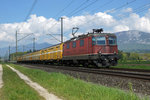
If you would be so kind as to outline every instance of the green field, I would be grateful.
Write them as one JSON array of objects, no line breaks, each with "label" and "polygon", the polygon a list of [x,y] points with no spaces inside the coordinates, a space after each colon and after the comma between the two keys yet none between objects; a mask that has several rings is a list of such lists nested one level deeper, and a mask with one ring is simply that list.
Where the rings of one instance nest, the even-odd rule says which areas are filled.
[{"label": "green field", "polygon": [[150,64],[150,61],[136,61],[132,60],[134,61],[130,60],[128,60],[124,62],[120,62],[120,60],[118,64]]},{"label": "green field", "polygon": [[117,66],[113,66],[113,68],[123,68],[136,69],[141,69],[150,70],[150,66],[149,65],[139,64],[118,64]]},{"label": "green field", "polygon": [[66,100],[140,100],[134,93],[130,92],[128,92],[128,93],[118,89],[105,87],[105,86],[98,85],[90,83],[88,83],[84,81],[78,79],[74,79],[73,77],[66,75],[64,75],[60,73],[48,73],[40,70],[34,69],[25,68],[18,65],[14,65],[10,64],[14,67],[19,70],[23,73],[28,76],[34,81],[35,81],[45,88],[49,90],[48,91],[53,93],[60,97],[60,98],[64,98]]},{"label": "green field", "polygon": [[36,91],[28,86],[28,85],[24,83],[24,81],[19,78],[15,72],[14,72],[10,69],[4,65],[3,66],[3,77],[4,85],[0,90],[0,100],[45,100],[41,97],[40,97]]}]

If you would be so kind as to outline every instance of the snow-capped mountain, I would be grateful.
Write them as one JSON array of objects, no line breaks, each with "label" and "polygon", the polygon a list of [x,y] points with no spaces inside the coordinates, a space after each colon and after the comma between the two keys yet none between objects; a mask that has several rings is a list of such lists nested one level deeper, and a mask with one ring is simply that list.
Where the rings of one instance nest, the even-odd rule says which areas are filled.
[{"label": "snow-capped mountain", "polygon": [[131,30],[127,31],[124,31],[115,33],[117,36],[118,42],[118,46],[120,50],[132,52],[132,51],[135,52],[133,51],[140,52],[150,52],[150,33],[148,33],[136,30]]}]

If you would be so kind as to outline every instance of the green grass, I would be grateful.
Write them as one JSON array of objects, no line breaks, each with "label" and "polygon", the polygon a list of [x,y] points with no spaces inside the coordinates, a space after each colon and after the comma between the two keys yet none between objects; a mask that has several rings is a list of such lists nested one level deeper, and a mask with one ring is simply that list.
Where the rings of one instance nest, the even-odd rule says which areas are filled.
[{"label": "green grass", "polygon": [[150,70],[150,66],[144,65],[136,65],[124,64],[120,64],[116,66],[113,66],[113,68],[123,68],[136,69],[141,69]]},{"label": "green grass", "polygon": [[150,61],[138,61],[132,60],[128,60],[124,62],[119,61],[118,63],[121,64],[150,64]]},{"label": "green grass", "polygon": [[5,65],[3,65],[3,78],[4,84],[2,88],[0,90],[0,100],[44,100],[43,98],[38,95],[38,93],[26,84],[25,83],[24,81],[20,79],[18,75]]},{"label": "green grass", "polygon": [[23,73],[30,77],[32,80],[37,82],[41,85],[47,89],[48,89],[48,91],[53,93],[62,98],[65,98],[65,100],[139,100],[139,99],[136,95],[131,92],[127,93],[121,90],[113,88],[110,88],[103,86],[90,83],[88,83],[84,81],[77,79],[74,78],[70,76],[61,74],[62,73],[49,73],[39,70],[35,69],[31,69],[19,66],[20,65],[14,65],[10,64],[13,66],[17,69],[21,71]]}]

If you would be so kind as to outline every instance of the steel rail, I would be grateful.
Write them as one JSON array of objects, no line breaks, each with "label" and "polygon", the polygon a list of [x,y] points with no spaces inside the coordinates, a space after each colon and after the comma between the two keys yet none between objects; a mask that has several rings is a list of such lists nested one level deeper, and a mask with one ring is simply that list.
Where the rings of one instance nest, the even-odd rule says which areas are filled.
[{"label": "steel rail", "polygon": [[121,71],[121,67],[118,71],[117,68],[108,69],[104,68],[100,69],[93,68],[95,69],[89,68],[79,67],[75,67],[61,66],[51,65],[35,64],[30,64],[28,65],[35,66],[38,68],[39,67],[46,68],[44,67],[49,68],[53,68],[62,70],[66,70],[80,72],[88,73],[97,74],[109,75],[121,77],[131,78],[145,80],[150,81],[150,73],[144,72],[145,71],[141,72],[143,71],[140,72],[138,69],[137,71],[135,70],[131,71],[133,70],[122,69]]}]

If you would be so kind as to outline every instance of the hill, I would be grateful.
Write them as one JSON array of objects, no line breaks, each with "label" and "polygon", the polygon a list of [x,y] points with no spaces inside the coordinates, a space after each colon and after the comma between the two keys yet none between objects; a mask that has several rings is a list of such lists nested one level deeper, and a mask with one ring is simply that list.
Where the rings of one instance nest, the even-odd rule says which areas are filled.
[{"label": "hill", "polygon": [[[33,48],[33,44],[29,44],[22,46],[18,46],[18,52],[28,51],[31,50],[32,52]],[[47,42],[43,43],[39,43],[41,44],[36,43],[35,45],[35,49],[37,50],[41,50],[40,49],[48,47],[52,45],[53,44],[45,43]],[[0,56],[4,57],[2,56],[8,56],[8,47],[3,47],[5,48],[1,48],[0,51],[1,52]],[[11,47],[10,49],[11,53],[17,52],[16,51],[16,47]]]},{"label": "hill", "polygon": [[136,30],[131,30],[127,31],[124,31],[115,33],[117,36],[118,42],[118,46],[119,50],[122,50],[126,52],[135,52],[146,53],[144,52],[150,53],[150,33],[148,33]]}]

